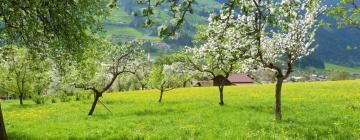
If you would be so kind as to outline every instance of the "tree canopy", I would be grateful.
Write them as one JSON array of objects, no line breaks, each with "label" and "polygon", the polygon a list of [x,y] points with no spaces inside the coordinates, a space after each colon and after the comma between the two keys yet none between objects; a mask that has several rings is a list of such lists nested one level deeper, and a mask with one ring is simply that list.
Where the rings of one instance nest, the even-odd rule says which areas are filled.
[{"label": "tree canopy", "polygon": [[[92,39],[92,33],[101,31],[102,25],[102,18],[108,14],[107,1],[105,0],[68,0],[64,1],[52,0],[51,1],[45,0],[20,0],[22,1],[14,0],[3,0],[0,5],[0,40],[1,44],[14,44],[32,47],[32,51],[35,50],[44,51],[46,46],[53,46],[57,49],[61,47],[65,48],[71,51],[76,51],[81,49],[87,43]],[[61,45],[52,43],[61,42]]]}]

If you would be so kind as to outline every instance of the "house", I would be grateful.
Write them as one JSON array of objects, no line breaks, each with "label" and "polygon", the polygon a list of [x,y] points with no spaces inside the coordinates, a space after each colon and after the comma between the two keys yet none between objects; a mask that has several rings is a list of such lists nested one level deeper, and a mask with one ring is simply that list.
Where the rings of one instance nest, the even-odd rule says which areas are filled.
[{"label": "house", "polygon": [[222,84],[220,83],[222,83],[227,86],[232,85],[252,84],[253,84],[257,83],[249,76],[245,74],[242,74],[238,73],[236,74],[230,74],[228,78],[226,80],[226,78],[222,76],[218,76],[214,78],[209,77],[208,80],[204,81],[197,81],[193,82],[193,86],[200,87],[217,86]]},{"label": "house", "polygon": [[238,74],[230,74],[230,77],[229,75],[228,79],[233,85],[250,84],[254,84],[256,83],[252,77],[248,75],[244,74],[236,73]]}]

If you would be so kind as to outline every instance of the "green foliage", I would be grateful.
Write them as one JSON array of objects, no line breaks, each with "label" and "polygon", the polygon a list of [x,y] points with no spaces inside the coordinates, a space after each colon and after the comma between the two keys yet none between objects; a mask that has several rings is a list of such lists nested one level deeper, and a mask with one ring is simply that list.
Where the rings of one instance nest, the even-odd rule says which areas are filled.
[{"label": "green foliage", "polygon": [[139,64],[135,61],[144,55],[143,51],[141,49],[141,42],[136,41],[120,43],[117,45],[109,42],[105,40],[101,40],[95,45],[89,49],[84,52],[84,56],[82,60],[76,63],[75,73],[72,82],[75,87],[93,91],[98,90],[98,92],[104,92],[108,90],[119,76],[126,73],[133,73]]},{"label": "green foliage", "polygon": [[149,85],[153,88],[158,89],[162,91],[165,91],[173,89],[181,86],[181,81],[180,79],[181,75],[177,72],[178,68],[173,61],[173,57],[171,56],[163,56],[159,57],[152,68],[148,81],[147,81]]},{"label": "green foliage", "polygon": [[[81,46],[86,46],[86,44],[91,42],[93,33],[100,31],[102,27],[102,18],[108,15],[107,0],[81,0],[59,1],[55,1],[39,0],[35,1],[27,0],[18,1],[8,0],[2,0],[0,7],[0,21],[2,24],[0,32],[0,41],[3,43],[15,43],[31,47],[37,51],[45,51],[47,46],[53,47],[53,49],[57,49],[64,47],[69,53],[81,50]],[[54,45],[52,43],[57,43],[61,42],[62,46]]]},{"label": "green foliage", "polygon": [[[86,99],[86,96],[82,93],[78,92],[76,93],[75,94],[75,101],[80,101]],[[89,93],[88,92],[88,94],[89,94]]]},{"label": "green foliage", "polygon": [[58,101],[54,98],[51,98],[51,103],[56,103]]},{"label": "green foliage", "polygon": [[184,22],[185,20],[185,16],[187,13],[191,13],[193,12],[192,5],[196,1],[194,0],[171,0],[167,1],[161,0],[156,0],[155,2],[151,0],[145,1],[141,0],[137,0],[136,3],[142,7],[133,12],[133,15],[136,16],[140,15],[145,18],[143,24],[145,27],[149,27],[153,25],[154,25],[154,17],[157,13],[155,12],[157,8],[162,7],[162,5],[166,5],[171,13],[172,16],[170,20],[168,19],[169,22],[165,23],[159,23],[162,24],[164,25],[158,27],[158,35],[162,38],[166,38],[170,36],[175,36],[175,32],[179,29]]},{"label": "green foliage", "polygon": [[27,48],[11,45],[10,46],[6,46],[2,48],[3,53],[2,58],[1,68],[3,72],[0,75],[1,84],[0,82],[0,88],[8,93],[14,93],[18,95],[24,95],[29,96],[33,95],[36,96],[40,96],[46,93],[51,81],[50,70],[52,65],[51,61],[45,58],[41,58],[37,56],[33,56]]},{"label": "green foliage", "polygon": [[60,102],[70,102],[71,101],[71,97],[65,94],[62,94],[59,96]]},{"label": "green foliage", "polygon": [[107,110],[99,104],[96,114],[91,117],[85,115],[91,101],[72,102],[49,104],[39,106],[29,102],[27,107],[19,107],[15,101],[5,101],[2,105],[6,126],[10,139],[26,139],[30,140],[41,139],[158,139],[279,139],[335,139],[356,140],[360,138],[360,124],[358,123],[360,114],[360,95],[359,80],[347,81],[300,83],[292,83],[284,84],[284,92],[290,94],[283,94],[283,108],[286,113],[282,122],[273,121],[273,85],[247,85],[227,87],[227,105],[221,107],[213,103],[217,98],[217,88],[212,87],[204,88],[189,88],[177,89],[169,92],[166,97],[167,101],[161,104],[154,102],[158,97],[158,91],[154,90],[105,94],[102,100],[114,113],[109,114]]},{"label": "green foliage", "polygon": [[335,18],[338,22],[338,28],[341,28],[345,26],[343,25],[350,25],[360,29],[360,17],[359,19],[360,13],[360,8],[358,4],[360,4],[355,0],[341,0],[339,3],[330,9],[328,11],[328,15],[329,15]]},{"label": "green foliage", "polygon": [[36,96],[32,96],[32,100],[37,104],[45,104],[45,97],[41,95],[34,95]]}]

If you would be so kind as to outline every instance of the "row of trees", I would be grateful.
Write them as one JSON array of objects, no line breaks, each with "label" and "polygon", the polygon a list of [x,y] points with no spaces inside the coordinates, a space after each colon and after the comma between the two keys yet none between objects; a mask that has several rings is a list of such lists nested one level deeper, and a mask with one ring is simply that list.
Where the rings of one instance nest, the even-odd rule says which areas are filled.
[{"label": "row of trees", "polygon": [[28,48],[12,45],[3,48],[3,60],[0,66],[2,73],[0,74],[1,86],[0,88],[2,92],[19,96],[20,105],[23,105],[23,99],[26,97],[31,98],[39,104],[38,99],[47,96],[65,96],[74,94],[75,91],[79,89],[92,91],[94,95],[94,100],[88,115],[92,115],[99,99],[107,91],[112,90],[115,83],[128,82],[124,80],[129,77],[134,77],[140,89],[151,89],[149,88],[159,89],[161,95],[159,101],[160,103],[163,93],[177,87],[186,86],[186,82],[190,81],[192,78],[191,72],[180,68],[180,63],[174,62],[174,57],[170,56],[162,56],[154,63],[146,59],[145,54],[142,49],[142,43],[137,41],[114,44],[103,39],[97,38],[98,40],[96,43],[86,49],[76,61],[72,60],[55,60],[54,57],[38,57],[32,54]]},{"label": "row of trees", "polygon": [[[241,2],[233,1],[218,15],[212,15],[209,19],[210,23],[206,33],[206,42],[198,48],[191,48],[187,49],[188,54],[186,59],[196,70],[209,73],[214,77],[221,76],[227,78],[231,73],[242,70],[244,71],[260,69],[269,69],[275,72],[276,83],[275,98],[275,116],[276,120],[281,120],[281,92],[283,81],[288,78],[293,70],[293,65],[296,61],[305,56],[310,54],[313,50],[312,44],[314,40],[315,33],[318,27],[317,16],[324,11],[320,1],[316,0],[300,1],[281,1],[281,3],[270,1],[257,1],[243,1]],[[223,96],[223,91],[224,87],[221,83],[219,86],[220,98],[220,105],[224,105]],[[236,4],[245,6],[240,8],[241,12],[239,14],[234,12]]]},{"label": "row of trees", "polygon": [[[0,64],[0,68],[2,72],[0,76],[1,81],[0,86],[1,91],[4,92],[19,96],[19,100],[21,105],[23,104],[23,100],[27,94],[27,96],[33,96],[33,98],[37,98],[47,92],[46,89],[50,85],[51,79],[50,73],[49,69],[51,68],[51,60],[44,58],[40,58],[31,54],[27,48],[23,47],[19,47],[12,45],[3,47],[2,60]],[[28,93],[33,93],[31,95]]]}]

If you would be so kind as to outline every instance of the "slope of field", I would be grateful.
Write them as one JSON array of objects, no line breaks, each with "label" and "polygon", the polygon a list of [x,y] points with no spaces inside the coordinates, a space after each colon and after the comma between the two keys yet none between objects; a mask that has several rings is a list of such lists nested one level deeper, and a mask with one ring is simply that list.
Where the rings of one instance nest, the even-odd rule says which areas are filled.
[{"label": "slope of field", "polygon": [[111,115],[100,103],[96,108],[94,116],[90,117],[86,115],[90,106],[91,100],[50,103],[50,100],[44,105],[36,105],[29,101],[25,102],[25,106],[21,107],[16,100],[12,101],[6,101],[2,103],[6,127],[10,139],[207,139],[327,139],[337,139],[356,140],[360,139],[360,79],[350,81],[307,83],[293,83],[284,85],[283,100],[283,113],[284,117],[282,122],[277,122],[273,120],[274,85],[250,85],[225,88],[225,106],[221,107],[217,104],[218,100],[217,88],[186,88],[174,90],[165,94],[163,103],[157,103],[158,92],[153,90],[106,94],[101,100],[110,107],[113,113]]},{"label": "slope of field", "polygon": [[360,73],[360,68],[354,68],[343,66],[333,64],[327,63],[325,65],[325,70],[330,71],[338,71],[343,72],[356,73]]}]

